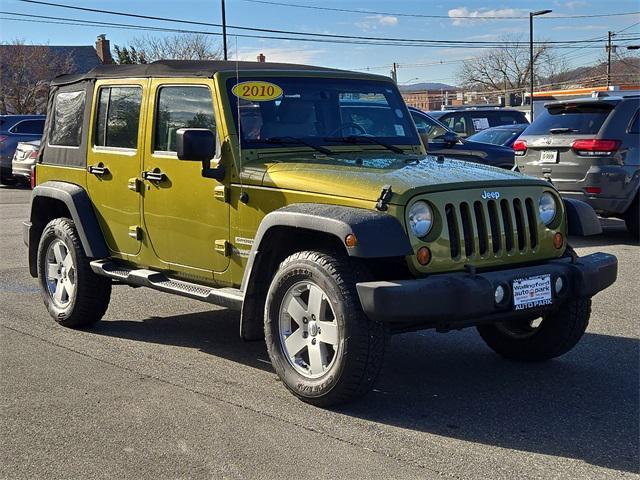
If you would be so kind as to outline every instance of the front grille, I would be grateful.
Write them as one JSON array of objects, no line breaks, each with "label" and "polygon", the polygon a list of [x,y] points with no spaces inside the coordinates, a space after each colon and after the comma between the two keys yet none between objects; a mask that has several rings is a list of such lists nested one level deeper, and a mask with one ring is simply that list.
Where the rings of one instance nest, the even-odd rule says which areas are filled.
[{"label": "front grille", "polygon": [[446,203],[445,208],[446,226],[449,238],[450,254],[452,259],[497,257],[516,252],[522,253],[532,251],[537,247],[536,213],[534,209],[534,203],[531,198],[511,199],[453,203]]}]

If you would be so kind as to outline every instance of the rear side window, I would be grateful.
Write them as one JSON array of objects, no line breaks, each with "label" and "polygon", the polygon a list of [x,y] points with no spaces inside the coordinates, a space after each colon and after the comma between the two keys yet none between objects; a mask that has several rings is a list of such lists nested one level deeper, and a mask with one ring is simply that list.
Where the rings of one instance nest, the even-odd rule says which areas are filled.
[{"label": "rear side window", "polygon": [[211,92],[207,86],[166,86],[159,90],[157,103],[154,151],[176,152],[176,131],[181,128],[203,128],[215,131],[215,118]]},{"label": "rear side window", "polygon": [[61,92],[57,93],[54,101],[53,111],[51,115],[51,130],[49,136],[49,145],[72,147],[78,147],[81,141],[85,99],[85,91],[77,91],[75,92]]},{"label": "rear side window", "polygon": [[97,117],[95,135],[95,146],[133,149],[137,148],[138,133],[142,95],[142,89],[138,87],[102,87],[99,92]]},{"label": "rear side window", "polygon": [[600,103],[602,104],[572,104],[554,105],[546,108],[523,133],[523,135],[546,135],[557,129],[555,133],[582,134],[596,134],[599,130],[615,106],[612,104]]},{"label": "rear side window", "polygon": [[24,120],[17,124],[11,129],[12,133],[17,133],[38,135],[43,133],[44,125],[44,120]]},{"label": "rear side window", "polygon": [[465,115],[459,114],[454,114],[442,120],[449,128],[459,135],[466,136],[467,132],[467,121],[464,116]]}]

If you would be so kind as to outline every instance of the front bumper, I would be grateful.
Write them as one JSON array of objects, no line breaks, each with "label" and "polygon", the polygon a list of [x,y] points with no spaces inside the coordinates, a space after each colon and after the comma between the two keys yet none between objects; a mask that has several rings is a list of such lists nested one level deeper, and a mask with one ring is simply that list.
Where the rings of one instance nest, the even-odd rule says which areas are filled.
[{"label": "front bumper", "polygon": [[[419,325],[447,329],[482,323],[501,321],[510,318],[537,315],[556,308],[569,298],[580,297],[590,297],[614,283],[617,276],[617,257],[604,253],[597,253],[577,258],[575,263],[567,257],[532,266],[478,273],[461,272],[442,274],[435,274],[425,278],[408,280],[363,282],[356,285],[359,297],[364,311],[371,320],[400,325]],[[558,277],[562,277],[565,286],[559,294],[552,288],[552,305],[514,311],[511,290],[513,280],[550,273],[552,286]],[[494,291],[500,284],[506,291],[505,299],[498,305],[494,299]]]}]

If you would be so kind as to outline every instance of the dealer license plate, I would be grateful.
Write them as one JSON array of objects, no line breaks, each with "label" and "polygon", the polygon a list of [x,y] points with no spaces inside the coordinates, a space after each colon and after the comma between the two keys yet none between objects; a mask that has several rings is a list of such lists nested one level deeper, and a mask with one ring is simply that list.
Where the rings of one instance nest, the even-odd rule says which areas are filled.
[{"label": "dealer license plate", "polygon": [[543,163],[555,163],[557,162],[557,158],[558,152],[557,150],[542,150],[541,153],[540,161]]},{"label": "dealer license plate", "polygon": [[513,296],[513,305],[515,310],[522,310],[552,304],[551,283],[551,274],[535,276],[513,280],[512,286]]}]

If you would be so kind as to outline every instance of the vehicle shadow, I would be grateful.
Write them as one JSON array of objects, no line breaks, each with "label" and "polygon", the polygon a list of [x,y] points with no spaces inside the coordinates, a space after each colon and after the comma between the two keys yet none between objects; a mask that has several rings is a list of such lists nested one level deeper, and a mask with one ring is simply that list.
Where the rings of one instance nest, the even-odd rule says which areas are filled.
[{"label": "vehicle shadow", "polygon": [[[357,402],[335,409],[336,413],[408,429],[500,447],[576,459],[607,468],[632,472],[638,471],[640,401],[639,366],[640,342],[635,339],[588,333],[574,350],[561,358],[541,364],[522,364],[501,359],[486,347],[473,329],[443,335],[428,331],[393,337],[387,352],[385,366],[374,392]],[[168,317],[152,317],[141,321],[111,320],[98,323],[91,331],[96,334],[154,343],[196,348],[203,352],[266,371],[272,371],[263,342],[244,342],[238,338],[238,314],[227,309]]]}]

